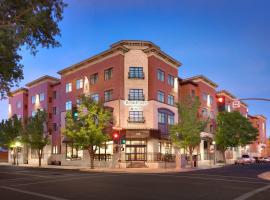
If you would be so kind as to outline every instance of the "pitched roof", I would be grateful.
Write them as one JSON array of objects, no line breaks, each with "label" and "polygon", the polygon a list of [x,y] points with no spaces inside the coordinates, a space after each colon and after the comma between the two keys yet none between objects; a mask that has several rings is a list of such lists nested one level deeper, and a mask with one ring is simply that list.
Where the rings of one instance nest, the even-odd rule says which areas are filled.
[{"label": "pitched roof", "polygon": [[155,53],[163,58],[167,60],[171,63],[175,65],[179,66],[183,65],[181,63],[164,52],[160,50],[160,47],[149,41],[137,40],[121,40],[117,42],[112,44],[109,49],[102,52],[98,54],[84,60],[78,63],[72,65],[57,72],[58,74],[62,75],[66,73],[82,67],[83,67],[84,64],[91,63],[109,55],[115,52],[119,51],[124,53],[128,51],[129,51],[128,45],[129,46],[137,46],[146,47],[142,50],[146,53],[152,52]]},{"label": "pitched roof", "polygon": [[212,81],[203,75],[199,75],[192,77],[191,77],[183,80],[185,81],[192,80],[192,81],[200,79],[204,80],[205,82],[216,88],[217,86],[218,88],[218,84]]},{"label": "pitched roof", "polygon": [[39,83],[39,82],[47,80],[50,81],[55,82],[53,83],[60,81],[59,79],[48,75],[45,75],[41,77],[30,82],[25,85],[28,87],[30,87],[34,85],[35,84]]}]

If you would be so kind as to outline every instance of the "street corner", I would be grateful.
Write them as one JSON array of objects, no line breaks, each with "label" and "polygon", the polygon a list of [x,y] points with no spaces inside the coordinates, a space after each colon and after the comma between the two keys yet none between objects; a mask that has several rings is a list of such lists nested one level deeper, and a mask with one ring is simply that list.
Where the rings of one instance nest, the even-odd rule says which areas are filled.
[{"label": "street corner", "polygon": [[270,171],[266,172],[265,172],[258,175],[259,178],[270,181]]}]

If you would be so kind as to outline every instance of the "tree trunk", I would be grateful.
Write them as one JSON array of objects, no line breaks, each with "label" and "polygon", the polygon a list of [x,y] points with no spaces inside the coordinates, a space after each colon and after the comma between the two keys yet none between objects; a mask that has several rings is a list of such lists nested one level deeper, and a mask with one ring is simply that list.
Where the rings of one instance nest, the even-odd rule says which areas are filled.
[{"label": "tree trunk", "polygon": [[14,147],[13,150],[13,164],[16,165],[16,157],[17,153]]},{"label": "tree trunk", "polygon": [[39,167],[41,167],[41,163],[42,155],[42,150],[38,150],[39,163]]},{"label": "tree trunk", "polygon": [[226,166],[226,158],[225,154],[226,150],[222,150],[222,154],[224,163]]},{"label": "tree trunk", "polygon": [[93,147],[89,147],[91,148],[87,151],[89,151],[90,161],[90,165],[91,169],[94,169],[94,152]]},{"label": "tree trunk", "polygon": [[193,154],[192,156],[193,152],[192,148],[189,148],[189,152],[190,162],[191,169],[192,168],[194,167],[193,160]]}]

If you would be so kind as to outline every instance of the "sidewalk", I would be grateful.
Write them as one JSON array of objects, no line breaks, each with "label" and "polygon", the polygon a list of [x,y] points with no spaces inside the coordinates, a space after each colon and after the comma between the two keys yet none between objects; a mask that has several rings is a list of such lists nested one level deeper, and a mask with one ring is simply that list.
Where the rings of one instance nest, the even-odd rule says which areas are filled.
[{"label": "sidewalk", "polygon": [[259,175],[258,176],[258,177],[263,179],[268,180],[270,181],[270,171],[263,173]]},{"label": "sidewalk", "polygon": [[[189,167],[177,169],[175,168],[171,168],[163,169],[165,168],[160,169],[152,168],[100,168],[90,169],[90,167],[88,167],[82,166],[84,167],[76,166],[67,166],[49,165],[42,165],[40,168],[45,169],[61,169],[76,170],[84,172],[95,172],[114,173],[168,173],[185,172],[201,170],[223,167],[218,165],[214,166],[201,166],[197,168],[189,168]],[[20,167],[39,168],[38,166],[37,165],[21,164],[17,167]],[[16,166],[18,165],[13,165],[9,163],[0,163],[0,166]]]}]

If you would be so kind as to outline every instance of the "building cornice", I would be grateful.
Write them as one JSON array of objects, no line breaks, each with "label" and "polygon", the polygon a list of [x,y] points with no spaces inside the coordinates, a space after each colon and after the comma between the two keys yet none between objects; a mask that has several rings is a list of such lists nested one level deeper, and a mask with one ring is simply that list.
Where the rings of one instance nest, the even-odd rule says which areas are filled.
[{"label": "building cornice", "polygon": [[184,79],[184,81],[188,81],[191,80],[195,82],[201,81],[207,83],[207,84],[215,89],[218,87],[218,84],[212,81],[206,77],[202,75],[197,75],[199,76],[189,77],[191,78]]},{"label": "building cornice", "polygon": [[25,85],[28,87],[32,87],[36,85],[37,84],[39,84],[46,81],[50,81],[54,83],[60,81],[58,78],[47,75],[46,75],[44,76],[43,76],[30,82]]},{"label": "building cornice", "polygon": [[11,97],[17,94],[24,93],[28,93],[28,89],[23,87],[22,87],[20,88],[19,88],[15,90],[8,93],[8,96]]}]

